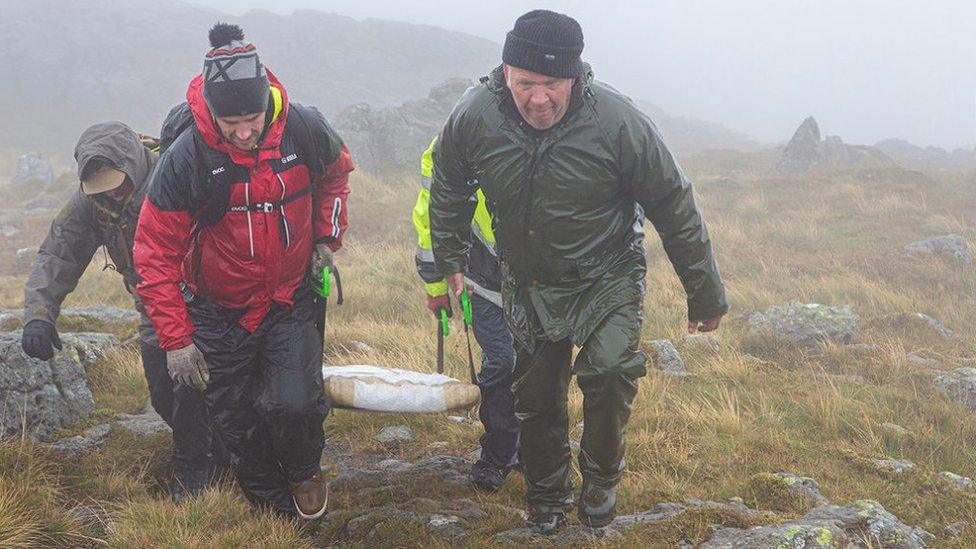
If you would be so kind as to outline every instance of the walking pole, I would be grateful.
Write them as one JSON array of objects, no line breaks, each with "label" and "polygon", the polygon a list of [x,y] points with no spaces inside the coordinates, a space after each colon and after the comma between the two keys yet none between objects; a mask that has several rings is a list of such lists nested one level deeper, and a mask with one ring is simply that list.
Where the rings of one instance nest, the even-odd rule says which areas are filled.
[{"label": "walking pole", "polygon": [[[322,277],[321,286],[314,286],[313,291],[316,296],[314,301],[315,313],[315,325],[318,333],[320,333],[324,345],[325,339],[326,317],[327,303],[331,290],[331,275],[329,267],[324,266],[321,275]],[[339,303],[341,304],[342,300],[340,291]],[[336,273],[338,282],[338,271]]]},{"label": "walking pole", "polygon": [[461,301],[463,316],[463,323],[467,346],[468,362],[468,367],[472,385],[478,385],[478,377],[474,366],[469,327],[472,325],[473,317],[470,298],[466,289],[461,291]]},{"label": "walking pole", "polygon": [[449,334],[449,319],[447,309],[443,307],[438,307],[437,311],[439,318],[437,322],[437,374],[444,374],[444,340]]}]

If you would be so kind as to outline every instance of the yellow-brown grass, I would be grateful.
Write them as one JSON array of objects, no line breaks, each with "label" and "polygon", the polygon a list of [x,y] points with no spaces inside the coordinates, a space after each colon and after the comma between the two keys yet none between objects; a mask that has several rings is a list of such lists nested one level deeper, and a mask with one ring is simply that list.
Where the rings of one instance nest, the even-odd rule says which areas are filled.
[{"label": "yellow-brown grass", "polygon": [[[629,430],[627,457],[629,469],[621,484],[620,513],[640,512],[658,502],[697,498],[716,500],[750,495],[756,474],[785,471],[818,479],[826,496],[839,503],[874,498],[903,520],[939,534],[946,523],[964,522],[964,535],[937,544],[964,548],[976,545],[976,498],[939,483],[933,476],[942,469],[975,478],[976,419],[970,411],[949,402],[934,388],[929,373],[901,358],[912,351],[936,358],[946,370],[960,366],[976,339],[976,278],[973,271],[943,260],[910,258],[901,251],[904,244],[927,236],[956,232],[973,239],[971,207],[976,190],[971,177],[920,174],[895,168],[791,177],[768,176],[752,168],[729,172],[734,159],[722,156],[707,163],[688,162],[688,173],[702,180],[696,187],[734,308],[717,336],[723,345],[717,353],[689,347],[681,342],[685,311],[684,294],[649,226],[645,338],[673,338],[696,377],[677,381],[653,370],[641,382]],[[413,266],[414,241],[408,221],[417,186],[411,177],[380,182],[358,173],[352,180],[351,227],[346,247],[337,255],[348,303],[340,307],[330,304],[326,361],[331,364],[365,363],[433,371],[435,347],[434,324],[423,304],[423,288]],[[72,492],[116,503],[125,526],[108,532],[110,544],[153,543],[160,528],[175,528],[187,545],[213,543],[229,531],[253,532],[257,526],[275,534],[270,542],[287,539],[289,525],[253,516],[228,491],[211,494],[203,503],[232,507],[209,523],[192,510],[151,499],[166,496],[160,486],[168,448],[164,442],[150,444],[128,460],[112,459],[116,445],[79,464]],[[862,341],[879,344],[879,352],[860,355],[835,347],[814,353],[746,337],[746,327],[738,315],[745,309],[762,309],[791,299],[854,307],[861,317]],[[354,451],[387,452],[372,439],[383,426],[404,423],[413,429],[417,442],[390,457],[418,459],[432,442],[447,442],[446,452],[464,456],[476,448],[480,429],[452,421],[444,415],[414,416],[337,411],[325,422],[328,436],[346,442]],[[92,372],[102,406],[124,412],[146,400],[132,353],[124,352]],[[622,545],[668,546],[680,539],[705,540],[709,521],[747,526],[741,517],[693,515],[675,523],[633,529]],[[68,304],[129,303],[116,275],[91,268]],[[871,458],[908,458],[919,465],[915,472],[893,477],[874,470]],[[447,344],[449,372],[463,379],[466,357],[459,325]],[[0,279],[0,307],[21,307],[23,276]],[[484,500],[521,507],[524,492],[519,475],[512,475],[501,492]],[[912,316],[918,311],[933,315],[957,333],[958,341],[945,341]],[[436,545],[424,531],[397,531],[399,546]],[[582,396],[575,387],[570,394],[571,434],[578,438]],[[482,546],[495,531],[513,526],[500,519],[498,524],[476,532],[470,544]],[[895,436],[880,426],[889,421],[911,430],[912,436]],[[335,493],[336,505],[347,508],[368,503]],[[437,496],[440,487],[426,485],[407,495]],[[365,342],[376,350],[368,355],[353,350],[352,340]],[[134,503],[125,503],[133,486],[143,486]],[[98,387],[118,386],[117,396]],[[711,183],[716,175],[736,180]],[[330,542],[311,535],[314,545]],[[151,464],[132,469],[133,460]]]}]

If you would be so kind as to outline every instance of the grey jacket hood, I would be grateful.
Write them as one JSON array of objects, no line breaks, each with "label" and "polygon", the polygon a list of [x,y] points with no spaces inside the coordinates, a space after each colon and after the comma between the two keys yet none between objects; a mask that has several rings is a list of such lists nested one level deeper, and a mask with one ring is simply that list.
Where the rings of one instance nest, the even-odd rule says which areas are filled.
[{"label": "grey jacket hood", "polygon": [[93,159],[100,159],[106,161],[127,175],[132,181],[138,194],[143,194],[153,165],[152,154],[141,142],[138,134],[122,122],[105,122],[93,125],[83,132],[75,148],[74,155],[78,165],[78,176],[80,180]]}]

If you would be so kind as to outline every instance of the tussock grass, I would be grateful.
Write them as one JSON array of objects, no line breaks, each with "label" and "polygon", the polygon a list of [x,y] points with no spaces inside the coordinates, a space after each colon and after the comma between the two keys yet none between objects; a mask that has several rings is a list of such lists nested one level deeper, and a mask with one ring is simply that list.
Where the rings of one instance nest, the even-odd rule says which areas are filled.
[{"label": "tussock grass", "polygon": [[97,545],[100,541],[78,517],[70,514],[60,482],[59,465],[46,453],[25,440],[8,440],[0,444],[0,547],[20,548],[25,547],[56,547]]},{"label": "tussock grass", "polygon": [[119,510],[117,520],[112,523],[109,534],[111,547],[125,548],[136,547],[182,548],[216,548],[253,547],[289,549],[311,547],[310,543],[299,534],[294,523],[265,513],[255,512],[243,498],[228,490],[216,490],[212,489],[178,507],[164,500],[144,499],[125,506]]},{"label": "tussock grass", "polygon": [[[903,255],[903,245],[926,236],[955,232],[976,239],[971,205],[976,199],[976,177],[920,173],[894,168],[783,177],[768,174],[769,156],[723,153],[684,162],[689,174],[701,181],[697,190],[734,308],[717,335],[723,346],[716,353],[683,344],[685,297],[650,226],[643,339],[672,338],[696,378],[677,380],[653,370],[641,381],[628,434],[627,470],[620,487],[620,513],[641,512],[660,502],[697,498],[714,500],[755,495],[755,476],[783,471],[818,479],[825,496],[838,503],[873,498],[903,520],[938,534],[947,523],[964,522],[963,536],[935,543],[943,548],[976,546],[976,497],[943,484],[934,476],[943,469],[976,479],[976,415],[948,401],[932,386],[932,373],[903,359],[910,352],[937,359],[944,370],[962,366],[976,340],[976,274],[939,258],[918,259]],[[375,546],[377,542],[343,537],[342,524],[365,507],[422,496],[437,499],[469,497],[521,508],[525,494],[520,475],[514,473],[498,495],[484,496],[435,485],[418,485],[397,493],[377,491],[366,500],[349,493],[332,494],[337,516],[314,531],[295,531],[291,524],[251,513],[228,486],[212,493],[199,504],[223,507],[214,517],[203,517],[201,509],[174,506],[165,501],[169,446],[165,436],[144,442],[114,430],[106,449],[63,466],[63,478],[34,481],[53,484],[70,501],[98,501],[123,520],[106,535],[118,547],[171,543],[160,532],[170,528],[185,546],[217,546],[251,539],[314,545]],[[415,245],[408,220],[418,186],[411,177],[381,182],[357,172],[352,179],[351,232],[336,260],[342,272],[346,305],[330,304],[325,361],[330,364],[366,363],[433,372],[436,326],[423,305],[423,289],[412,264]],[[480,428],[453,422],[443,415],[368,414],[338,410],[326,420],[327,435],[357,452],[407,460],[423,458],[432,442],[444,442],[439,452],[465,456],[477,448]],[[879,345],[877,352],[859,354],[836,346],[811,351],[748,335],[740,313],[785,303],[789,299],[853,306],[861,318],[861,341]],[[146,398],[136,351],[124,349],[93,367],[90,378],[100,407],[117,413],[141,408]],[[710,524],[753,525],[742,517],[695,511],[675,521],[634,527],[619,546],[673,546],[678,540],[707,540]],[[118,276],[93,265],[65,306],[101,303],[130,306]],[[389,452],[373,440],[381,427],[408,424],[417,442]],[[465,379],[464,334],[456,323],[447,343],[447,372]],[[398,546],[438,546],[424,529],[405,526],[382,534]],[[24,277],[0,277],[0,307],[21,307]],[[468,545],[486,546],[494,533],[517,525],[502,515],[477,526]],[[912,473],[894,476],[876,470],[871,459],[912,459],[919,467]],[[569,399],[571,438],[580,436],[581,394],[572,386]],[[943,340],[915,315],[929,313],[957,334],[956,341]],[[897,436],[881,427],[887,421],[911,430],[912,436]],[[800,511],[787,504],[768,520],[782,520]],[[354,340],[376,349],[369,355],[355,350]],[[28,466],[20,462],[2,470],[19,470]]]},{"label": "tussock grass", "polygon": [[124,413],[137,413],[145,407],[148,400],[148,388],[141,362],[140,350],[135,344],[108,349],[104,357],[88,370],[87,380],[97,406]]}]

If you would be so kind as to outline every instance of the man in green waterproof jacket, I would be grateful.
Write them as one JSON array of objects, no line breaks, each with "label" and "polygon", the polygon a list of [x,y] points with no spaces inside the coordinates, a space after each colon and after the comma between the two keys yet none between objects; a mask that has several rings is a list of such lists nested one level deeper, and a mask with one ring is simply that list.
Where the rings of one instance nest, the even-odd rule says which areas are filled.
[{"label": "man in green waterproof jacket", "polygon": [[[446,276],[456,296],[462,290],[472,215],[476,202],[469,200],[479,187],[491,205],[502,276],[503,309],[516,347],[514,392],[527,490],[529,527],[546,534],[560,527],[573,504],[566,398],[572,372],[584,396],[584,425],[579,462],[584,480],[577,513],[582,524],[600,528],[615,518],[616,486],[624,469],[624,436],[639,378],[645,375],[645,355],[639,350],[646,266],[642,218],[651,220],[688,295],[688,332],[716,330],[729,307],[707,232],[686,179],[650,120],[619,92],[593,79],[592,70],[581,61],[583,34],[574,18],[538,9],[520,17],[504,43],[503,64],[465,93],[448,119],[435,148],[430,205],[432,244],[437,268]],[[573,346],[580,348],[573,362]]]}]

